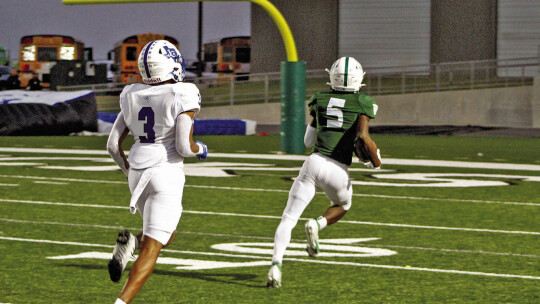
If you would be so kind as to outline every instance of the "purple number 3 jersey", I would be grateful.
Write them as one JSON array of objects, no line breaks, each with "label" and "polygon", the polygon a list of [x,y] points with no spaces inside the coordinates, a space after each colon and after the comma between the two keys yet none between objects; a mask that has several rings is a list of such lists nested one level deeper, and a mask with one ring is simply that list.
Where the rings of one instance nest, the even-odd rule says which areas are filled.
[{"label": "purple number 3 jersey", "polygon": [[126,86],[120,96],[120,106],[126,124],[134,137],[135,142],[129,153],[129,161],[132,168],[137,169],[149,168],[163,162],[180,162],[184,160],[175,149],[176,118],[183,112],[192,111],[196,114],[199,112],[201,99],[198,88],[192,83],[179,83],[154,86],[139,83]]}]

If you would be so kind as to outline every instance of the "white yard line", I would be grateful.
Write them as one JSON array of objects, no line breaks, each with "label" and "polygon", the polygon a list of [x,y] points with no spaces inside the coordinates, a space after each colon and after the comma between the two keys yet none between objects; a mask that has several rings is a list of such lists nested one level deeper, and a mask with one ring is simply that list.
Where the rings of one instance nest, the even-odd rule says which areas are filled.
[{"label": "white yard line", "polygon": [[[540,171],[540,165],[524,164],[499,163],[479,162],[450,161],[438,160],[416,159],[405,159],[385,158],[383,163],[391,165],[416,166],[443,167],[477,168],[482,169],[518,170],[531,171]],[[93,150],[71,149],[54,149],[32,148],[18,148],[0,147],[0,152],[39,153],[53,154],[102,155],[109,155],[106,150]],[[263,154],[224,153],[214,153],[210,152],[207,157],[224,158],[257,159],[278,160],[293,160],[302,161],[306,159],[307,155],[285,155]],[[354,164],[359,160],[353,159]]]},{"label": "white yard line", "polygon": [[4,178],[25,179],[51,180],[58,181],[79,182],[95,183],[108,184],[127,184],[127,181],[120,181],[98,180],[79,179],[67,178],[48,177],[40,176],[31,176],[11,175],[0,175],[0,177]]},{"label": "white yard line", "polygon": [[[401,196],[380,195],[372,194],[354,194],[353,192],[353,196],[362,197],[386,198],[391,199],[423,200],[440,201],[464,202],[473,203],[500,204],[517,205],[536,206],[540,206],[540,203],[511,202],[503,201],[476,200],[464,199],[440,198],[423,197]],[[208,189],[229,190],[269,192],[289,193],[289,190],[273,189],[248,188],[240,187],[207,186],[202,185],[185,185],[185,187],[198,188]],[[316,193],[324,196],[324,192],[319,192]]]},{"label": "white yard line", "polygon": [[31,153],[35,153],[58,154],[74,154],[81,155],[79,154],[88,155],[105,155],[109,156],[109,153],[105,150],[93,150],[71,149],[62,149],[40,148],[20,148],[0,147],[0,152]]},{"label": "white yard line", "polygon": [[45,181],[34,181],[34,183],[42,184],[46,184],[61,185],[67,185],[70,184],[65,182],[61,182]]},{"label": "white yard line", "polygon": [[[402,224],[372,222],[356,221],[347,221],[343,220],[339,223],[344,223],[364,225],[386,226],[391,227],[416,228],[421,229],[448,230],[473,232],[494,233],[513,234],[536,235],[540,235],[540,232],[503,230],[473,228],[453,227],[433,226]],[[0,202],[33,204],[51,205],[80,207],[99,208],[122,209],[128,209],[128,207],[118,206],[113,206],[89,204],[82,204],[40,201],[22,200],[4,199],[0,199]],[[183,210],[184,213],[208,215],[243,217],[277,219],[281,219],[281,216],[262,215],[250,214],[229,213],[205,211]],[[308,220],[308,218],[300,218],[300,220]]]},{"label": "white yard line", "polygon": [[419,271],[442,273],[461,274],[470,275],[485,276],[494,277],[515,278],[528,279],[540,280],[540,277],[519,275],[505,274],[490,273],[478,272],[465,271],[455,270],[437,269],[417,267],[388,265],[369,264],[349,262],[325,261],[314,260],[310,260],[294,258],[284,258],[284,260],[323,264],[342,265],[377,268],[390,269],[402,270]]},{"label": "white yard line", "polygon": [[[18,241],[25,242],[42,243],[64,245],[68,245],[88,247],[93,247],[112,248],[116,247],[113,245],[107,245],[86,243],[76,242],[56,241],[48,240],[28,239],[22,238],[4,237],[0,237],[0,240]],[[214,256],[237,257],[251,258],[262,259],[269,259],[269,257],[253,256],[230,254],[218,253],[206,252],[184,251],[176,250],[162,249],[162,252],[179,253],[185,254],[206,255]]]},{"label": "white yard line", "polygon": [[[419,271],[441,273],[458,274],[482,276],[492,277],[525,279],[540,280],[540,277],[534,276],[506,274],[478,272],[455,270],[426,268],[420,267],[402,266],[388,265],[370,264],[350,262],[344,262],[320,260],[293,258],[284,258],[284,260],[291,261],[301,262],[322,264],[341,265],[361,267],[377,268],[399,270]],[[31,239],[4,237],[0,237],[0,240],[53,244],[89,247],[112,248],[115,246],[109,245],[74,242]],[[258,259],[268,259],[270,257],[229,254],[206,252],[182,251],[165,249],[164,252],[201,255],[214,256],[219,256],[236,257]]]},{"label": "white yard line", "polygon": [[99,208],[114,209],[129,209],[128,207],[120,206],[108,206],[104,205],[86,204],[63,203],[59,202],[52,202],[38,201],[20,200],[4,199],[0,199],[0,202],[21,203],[29,204],[48,205],[64,206],[79,207]]},{"label": "white yard line", "polygon": [[[452,249],[419,247],[411,246],[387,245],[378,245],[362,243],[362,247],[375,247],[405,249],[410,250],[433,251],[448,252],[457,253],[472,254],[489,255],[510,256],[530,258],[540,258],[540,255],[526,254],[521,254],[502,252],[496,252]],[[96,225],[90,224],[70,223],[34,221],[0,218],[0,222],[42,225],[53,225],[73,227],[92,228],[102,229],[119,230],[127,229],[131,231],[138,231],[142,229],[140,228],[117,226]],[[274,241],[273,237],[254,236],[233,234],[208,233],[202,232],[182,231],[178,229],[177,234],[197,235],[226,238],[256,239]],[[291,239],[291,242],[305,242],[305,239]]]},{"label": "white yard line", "polygon": [[448,252],[455,253],[465,253],[487,255],[510,256],[530,258],[540,258],[540,255],[526,254],[521,254],[501,252],[480,251],[470,250],[462,250],[452,249],[434,248],[420,247],[410,246],[388,245],[380,245],[364,244],[361,246],[368,247],[378,247],[387,248],[404,249],[409,250],[432,251]]},{"label": "white yard line", "polygon": [[[370,197],[379,198],[396,199],[419,200],[442,201],[473,203],[498,204],[534,206],[540,206],[540,203],[511,202],[505,201],[474,200],[466,199],[438,198],[423,197],[403,196],[378,195],[374,194],[353,194],[353,196],[362,197]],[[94,180],[83,179],[61,178],[52,177],[32,176],[8,175],[0,175],[3,178],[26,179],[53,180],[53,181],[82,182],[106,184],[127,184],[127,181]],[[185,185],[185,187],[208,189],[224,190],[245,191],[269,192],[288,193],[290,190],[274,189],[248,188],[240,187],[209,186],[201,185]],[[320,195],[324,195],[324,192],[316,192]]]}]

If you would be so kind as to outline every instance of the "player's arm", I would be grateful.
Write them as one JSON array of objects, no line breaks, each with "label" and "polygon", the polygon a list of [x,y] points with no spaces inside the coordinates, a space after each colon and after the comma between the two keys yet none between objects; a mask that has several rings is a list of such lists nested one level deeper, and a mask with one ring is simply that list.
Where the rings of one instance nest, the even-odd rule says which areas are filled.
[{"label": "player's arm", "polygon": [[316,126],[316,122],[315,118],[312,116],[309,124],[307,125],[305,134],[304,138],[304,142],[306,147],[311,147],[315,144],[316,140],[317,131]]},{"label": "player's arm", "polygon": [[185,157],[197,157],[200,159],[207,159],[208,147],[203,143],[198,141],[193,141],[193,118],[195,114],[193,111],[188,111],[180,113],[177,118],[176,135],[176,148],[179,154]]},{"label": "player's arm", "polygon": [[122,148],[122,144],[124,140],[127,137],[129,130],[126,125],[123,114],[124,113],[120,112],[113,126],[107,141],[107,148],[108,152],[115,162],[122,170],[128,176],[129,168],[129,163]]},{"label": "player's arm", "polygon": [[375,142],[371,138],[369,134],[369,124],[370,118],[365,115],[361,115],[358,121],[357,130],[357,138],[358,140],[355,146],[357,156],[358,155],[365,155],[367,159],[359,159],[362,161],[369,161],[371,166],[369,167],[380,168],[381,165],[380,152]]}]

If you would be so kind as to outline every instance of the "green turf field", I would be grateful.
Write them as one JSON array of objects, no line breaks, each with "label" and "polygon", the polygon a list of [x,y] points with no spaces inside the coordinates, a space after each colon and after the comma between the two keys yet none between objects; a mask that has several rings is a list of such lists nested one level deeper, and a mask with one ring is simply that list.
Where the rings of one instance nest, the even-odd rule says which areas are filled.
[{"label": "green turf field", "polygon": [[[186,184],[183,201],[184,210],[174,243],[163,252],[154,273],[132,303],[540,303],[540,140],[522,138],[373,135],[382,152],[383,171],[368,170],[356,162],[351,168],[354,189],[353,206],[343,220],[320,233],[323,254],[315,259],[306,256],[304,226],[305,219],[320,215],[329,204],[323,193],[317,194],[293,232],[293,239],[283,265],[283,288],[266,289],[266,276],[269,268],[274,233],[287,199],[289,189],[302,163],[302,157],[278,154],[279,136],[206,136],[196,138],[208,144],[211,152],[206,162],[186,161]],[[106,266],[118,232],[126,227],[137,233],[142,220],[128,211],[129,192],[125,176],[117,170],[105,151],[106,137],[1,137],[0,145],[0,303],[113,303],[127,278],[126,272],[118,285],[109,280]]]}]

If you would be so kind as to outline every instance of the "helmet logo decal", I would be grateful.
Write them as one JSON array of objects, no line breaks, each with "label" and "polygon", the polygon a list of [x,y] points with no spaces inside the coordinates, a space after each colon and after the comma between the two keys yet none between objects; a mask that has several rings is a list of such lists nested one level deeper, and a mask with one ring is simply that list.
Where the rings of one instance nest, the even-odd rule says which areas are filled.
[{"label": "helmet logo decal", "polygon": [[147,77],[147,78],[151,78],[151,76],[148,65],[148,54],[152,45],[156,42],[154,41],[153,41],[149,43],[146,48],[143,61],[145,70]]},{"label": "helmet logo decal", "polygon": [[179,57],[180,57],[174,49],[170,48],[166,45],[162,47],[166,52],[166,54],[162,54],[166,57],[170,59],[173,59],[175,63],[178,63],[179,61]]}]

